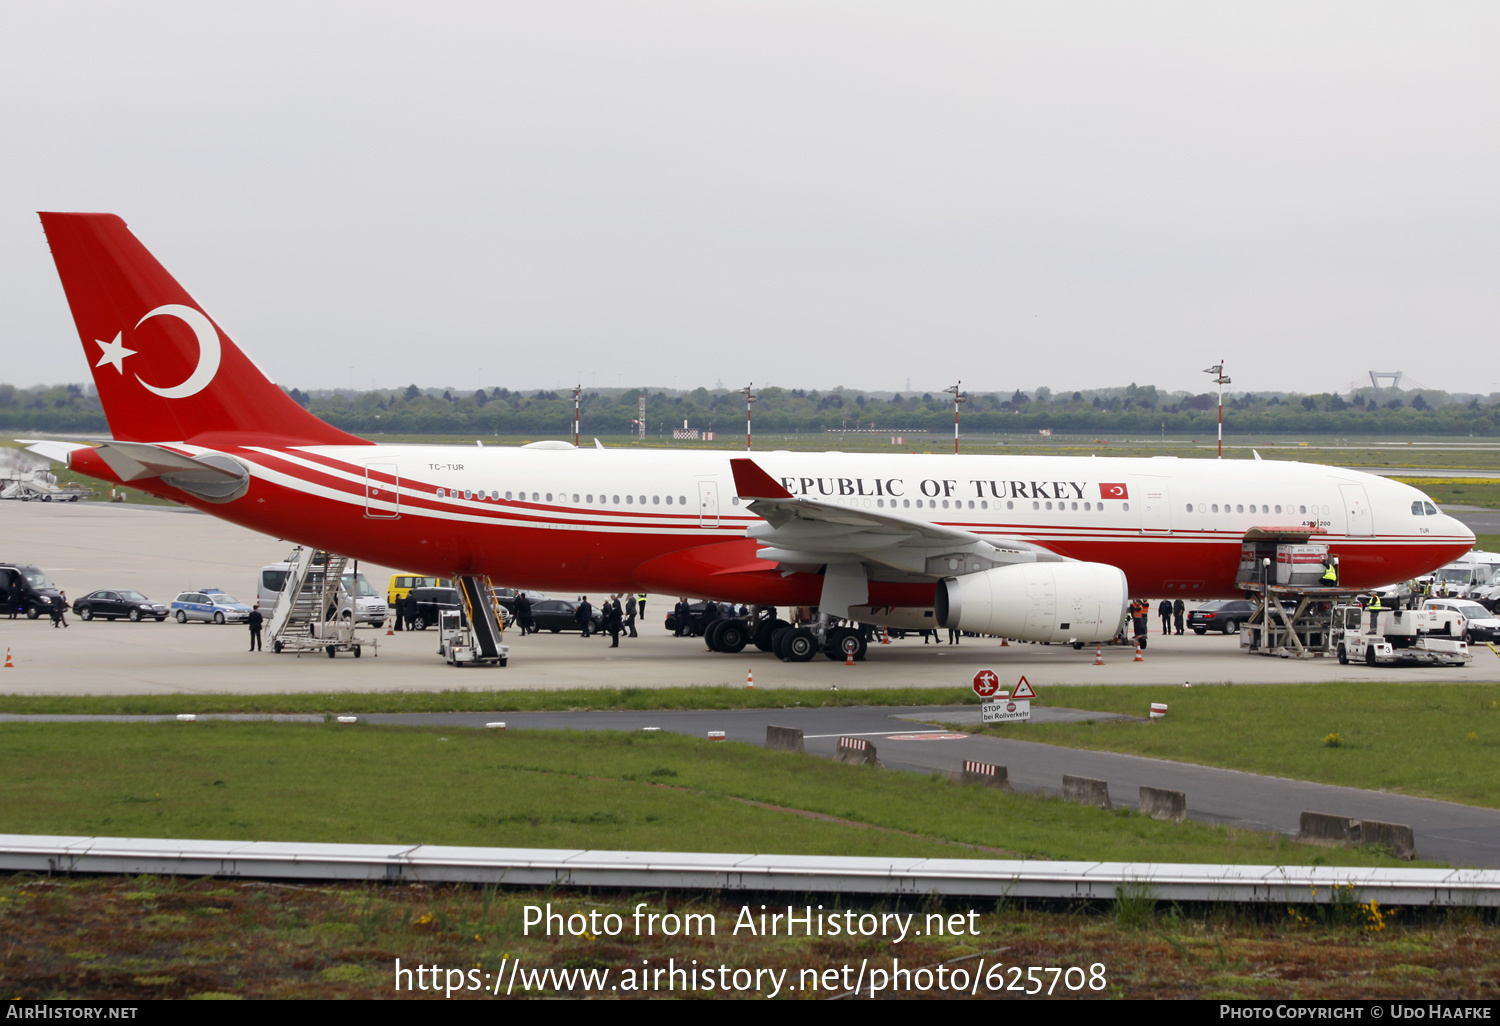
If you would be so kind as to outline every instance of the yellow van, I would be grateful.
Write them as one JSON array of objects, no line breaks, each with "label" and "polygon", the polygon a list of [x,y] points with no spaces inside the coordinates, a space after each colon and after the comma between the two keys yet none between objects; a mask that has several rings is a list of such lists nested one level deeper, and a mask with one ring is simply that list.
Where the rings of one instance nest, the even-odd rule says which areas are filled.
[{"label": "yellow van", "polygon": [[427,587],[452,587],[454,583],[450,579],[410,574],[396,574],[391,576],[388,588],[388,604],[393,608],[398,599],[404,599],[412,588]]}]

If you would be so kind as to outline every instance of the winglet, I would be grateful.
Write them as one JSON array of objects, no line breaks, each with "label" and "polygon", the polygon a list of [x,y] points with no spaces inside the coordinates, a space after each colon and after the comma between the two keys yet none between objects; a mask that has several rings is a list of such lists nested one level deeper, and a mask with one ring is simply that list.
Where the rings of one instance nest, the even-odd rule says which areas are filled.
[{"label": "winglet", "polygon": [[730,460],[736,488],[739,497],[749,499],[791,499],[796,498],[792,494],[749,458],[735,458]]}]

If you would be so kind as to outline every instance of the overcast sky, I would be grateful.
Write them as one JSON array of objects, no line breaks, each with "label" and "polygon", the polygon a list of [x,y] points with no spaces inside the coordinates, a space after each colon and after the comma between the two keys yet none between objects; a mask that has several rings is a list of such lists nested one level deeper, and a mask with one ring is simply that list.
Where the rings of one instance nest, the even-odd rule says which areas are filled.
[{"label": "overcast sky", "polygon": [[0,381],[24,385],[86,380],[88,369],[34,211],[114,211],[249,354],[286,386],[674,386],[767,384],[907,390],[1102,387],[1137,382],[1205,391],[1203,368],[1225,357],[1236,389],[1336,390],[1373,368],[1448,390],[1500,391],[1500,87],[1500,4],[1488,3],[1211,3],[674,2],[398,3],[0,2]]}]

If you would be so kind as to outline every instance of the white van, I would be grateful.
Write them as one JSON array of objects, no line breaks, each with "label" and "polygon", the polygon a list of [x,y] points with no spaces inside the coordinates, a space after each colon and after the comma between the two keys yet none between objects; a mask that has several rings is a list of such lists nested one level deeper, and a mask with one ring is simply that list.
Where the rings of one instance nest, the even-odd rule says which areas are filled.
[{"label": "white van", "polygon": [[[363,573],[356,574],[351,570],[346,570],[343,575],[339,592],[339,616],[343,619],[353,618],[356,625],[383,626],[387,618],[388,608],[385,602],[375,591]],[[262,567],[258,576],[257,595],[262,614],[269,620],[279,600],[282,588],[295,564],[285,561]],[[314,566],[309,572],[315,581],[321,579],[321,567]]]}]

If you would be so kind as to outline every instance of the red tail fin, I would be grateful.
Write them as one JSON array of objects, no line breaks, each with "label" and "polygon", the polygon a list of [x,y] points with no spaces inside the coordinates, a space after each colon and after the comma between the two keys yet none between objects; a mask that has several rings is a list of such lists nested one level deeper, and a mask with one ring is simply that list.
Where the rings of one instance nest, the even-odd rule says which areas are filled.
[{"label": "red tail fin", "polygon": [[114,438],[129,441],[180,441],[297,444],[359,444],[364,441],[332,427],[307,412],[265,376],[214,323],[114,214],[43,212],[40,216]]}]

